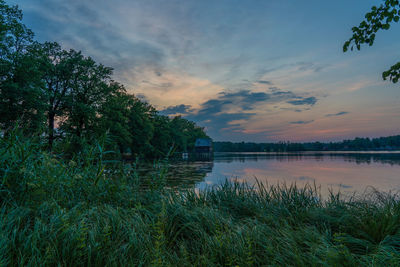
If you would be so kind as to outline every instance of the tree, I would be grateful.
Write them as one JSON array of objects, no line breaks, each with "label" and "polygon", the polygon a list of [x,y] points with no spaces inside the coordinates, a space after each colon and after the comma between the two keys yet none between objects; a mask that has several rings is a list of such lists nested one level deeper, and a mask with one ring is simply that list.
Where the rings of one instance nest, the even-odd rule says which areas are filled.
[{"label": "tree", "polygon": [[[371,12],[368,12],[365,16],[366,20],[362,21],[358,27],[352,27],[353,35],[349,40],[344,43],[343,50],[345,53],[349,48],[353,50],[355,46],[359,51],[362,44],[367,44],[371,47],[373,45],[375,40],[376,34],[379,30],[389,30],[391,23],[400,21],[400,7],[399,0],[387,0],[378,7],[374,6],[371,8]],[[382,76],[384,80],[388,79],[394,83],[398,82],[400,78],[400,61],[392,66],[387,71],[383,72]]]},{"label": "tree", "polygon": [[197,138],[209,138],[205,133],[203,128],[198,126],[193,122],[183,118],[180,116],[175,116],[170,122],[170,129],[171,135],[175,145],[176,151],[182,151],[186,152],[188,151],[192,152],[194,150],[195,142]]},{"label": "tree", "polygon": [[74,71],[76,70],[81,58],[81,54],[72,50],[68,51],[63,50],[58,43],[53,43],[47,42],[43,44],[36,43],[32,46],[31,53],[35,55],[37,61],[39,62],[41,78],[44,84],[43,87],[43,93],[45,100],[46,107],[47,125],[48,145],[51,150],[55,138],[54,133],[55,123],[57,118],[65,117],[67,108],[69,104],[70,96],[72,92],[72,83],[74,75]]},{"label": "tree", "polygon": [[[157,126],[154,122],[154,118],[156,115],[156,110],[149,103],[143,102],[139,99],[132,95],[130,97],[129,107],[128,124],[129,130],[132,135],[130,146],[131,150],[134,155],[141,155],[150,156],[153,151],[153,144],[151,144],[151,139],[152,141],[154,135],[154,131]],[[160,144],[156,144],[157,147]]]},{"label": "tree", "polygon": [[125,92],[125,88],[121,85],[117,83],[114,83],[109,86],[114,86],[118,88],[113,92],[107,99],[105,103],[101,107],[99,111],[101,117],[99,125],[99,129],[97,129],[97,132],[102,133],[108,132],[110,139],[114,140],[113,145],[116,145],[120,152],[121,153],[125,152],[125,148],[129,147],[132,141],[132,134],[129,128],[129,119],[130,111],[129,109],[132,101],[132,97]]},{"label": "tree", "polygon": [[71,81],[71,91],[67,108],[66,119],[62,124],[62,128],[68,132],[75,135],[79,138],[85,134],[88,136],[92,133],[101,116],[99,112],[102,107],[114,90],[119,90],[119,87],[112,86],[113,80],[111,79],[112,69],[96,63],[92,58],[84,56],[79,52],[70,49],[70,53],[74,59]]},{"label": "tree", "polygon": [[22,11],[15,6],[11,7],[5,4],[4,0],[0,0],[0,124],[3,129],[13,127],[18,120],[29,133],[41,127],[43,120],[43,104],[41,90],[42,83],[37,62],[29,50],[33,41],[33,32],[22,23]]},{"label": "tree", "polygon": [[170,125],[170,120],[168,116],[158,115],[153,118],[152,122],[154,126],[154,132],[153,137],[151,141],[151,144],[153,148],[153,157],[165,157],[169,150],[174,146],[174,141],[173,143]]}]

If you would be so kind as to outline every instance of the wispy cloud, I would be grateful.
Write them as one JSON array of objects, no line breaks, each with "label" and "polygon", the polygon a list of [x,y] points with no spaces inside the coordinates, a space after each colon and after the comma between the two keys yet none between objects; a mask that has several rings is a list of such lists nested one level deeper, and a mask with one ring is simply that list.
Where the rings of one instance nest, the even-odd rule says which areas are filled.
[{"label": "wispy cloud", "polygon": [[42,0],[40,4],[28,5],[26,12],[36,18],[33,22],[34,26],[38,31],[37,35],[40,40],[47,41],[56,41],[61,43],[67,49],[71,48],[81,50],[87,55],[106,65],[114,68],[116,76],[121,79],[126,71],[132,70],[139,67],[150,66],[154,69],[161,69],[165,62],[168,51],[164,47],[159,45],[150,38],[137,38],[137,33],[145,30],[146,26],[143,24],[138,24],[134,30],[126,31],[122,29],[123,24],[123,20],[128,18],[122,15],[119,20],[111,18],[112,14],[107,12],[109,4],[105,1],[100,1],[96,2],[96,9],[90,1],[81,1],[73,0],[69,1],[55,0]]},{"label": "wispy cloud", "polygon": [[368,79],[363,80],[353,83],[350,84],[344,87],[348,90],[346,91],[348,91],[352,92],[360,90],[366,87],[376,85],[377,83],[373,81],[372,81],[367,78]]},{"label": "wispy cloud", "polygon": [[172,106],[181,105],[189,105],[195,108],[199,108],[201,104],[208,100],[216,97],[218,93],[224,91],[225,88],[206,79],[202,79],[188,74],[184,72],[176,72],[169,70],[164,70],[161,72],[157,72],[150,68],[142,68],[131,73],[127,73],[124,77],[129,83],[135,85],[127,89],[129,92],[137,94],[139,93],[145,95],[149,100],[150,98],[152,104],[159,109],[164,109]]},{"label": "wispy cloud", "polygon": [[273,83],[270,81],[263,80],[260,80],[256,82],[260,84],[272,85]]},{"label": "wispy cloud", "polygon": [[182,105],[171,106],[167,108],[160,111],[160,114],[165,115],[171,115],[180,114],[185,115],[183,114],[188,114],[193,111],[193,110],[190,105],[180,104]]},{"label": "wispy cloud", "polygon": [[303,121],[301,120],[299,121],[294,121],[289,123],[292,124],[308,124],[314,122],[314,120]]},{"label": "wispy cloud", "polygon": [[336,113],[332,114],[328,114],[324,116],[326,117],[341,116],[344,115],[349,114],[349,112],[343,111],[341,112]]},{"label": "wispy cloud", "polygon": [[308,105],[312,106],[317,103],[317,98],[315,97],[307,97],[305,98],[300,98],[293,100],[287,101],[287,103],[294,105]]},{"label": "wispy cloud", "polygon": [[330,65],[319,64],[312,62],[299,62],[292,65],[298,67],[298,70],[303,71],[308,71],[319,72],[328,67]]},{"label": "wispy cloud", "polygon": [[[172,111],[180,111],[188,112],[185,117],[195,121],[206,127],[209,132],[215,136],[221,136],[221,133],[229,131],[234,132],[251,133],[250,129],[246,129],[247,122],[260,114],[260,109],[279,110],[281,106],[289,104],[296,106],[295,110],[299,110],[302,106],[307,107],[314,105],[318,100],[314,97],[305,97],[290,91],[284,91],[274,87],[274,90],[255,92],[248,90],[242,90],[235,92],[222,92],[218,94],[216,98],[210,99],[201,104],[199,108],[195,109],[189,109],[192,107],[183,106],[173,107],[169,107],[165,110]],[[313,121],[301,121],[296,124],[310,123]],[[259,130],[254,133],[259,133]],[[182,114],[182,112],[176,112]]]}]

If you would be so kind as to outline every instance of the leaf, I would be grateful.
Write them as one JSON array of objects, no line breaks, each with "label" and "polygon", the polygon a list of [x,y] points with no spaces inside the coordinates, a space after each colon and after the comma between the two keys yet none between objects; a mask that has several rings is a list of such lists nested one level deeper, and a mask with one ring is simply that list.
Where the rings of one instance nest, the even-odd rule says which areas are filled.
[{"label": "leaf", "polygon": [[104,171],[105,167],[104,165],[99,172],[98,170],[97,176],[96,174],[96,178],[94,184],[94,185],[98,185],[97,184]]}]

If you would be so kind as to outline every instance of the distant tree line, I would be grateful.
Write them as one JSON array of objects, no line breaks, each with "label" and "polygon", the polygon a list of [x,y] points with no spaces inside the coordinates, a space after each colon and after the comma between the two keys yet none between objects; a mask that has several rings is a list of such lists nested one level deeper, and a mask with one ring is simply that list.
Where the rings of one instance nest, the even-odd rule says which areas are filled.
[{"label": "distant tree line", "polygon": [[395,136],[384,137],[369,139],[371,138],[360,138],[358,137],[352,140],[346,140],[339,142],[335,142],[323,143],[319,142],[297,143],[286,142],[270,143],[263,143],[241,142],[236,143],[232,142],[214,142],[213,144],[215,152],[283,152],[306,151],[352,151],[375,150],[400,150],[400,135]]},{"label": "distant tree line", "polygon": [[160,115],[154,107],[127,92],[123,85],[112,79],[113,70],[74,50],[64,50],[59,44],[52,42],[40,43],[34,40],[34,33],[22,23],[22,11],[16,6],[10,6],[0,0],[0,126],[1,134],[6,135],[17,125],[28,135],[36,134],[45,138],[48,149],[53,150],[58,148],[64,151],[77,151],[87,144],[107,134],[108,146],[123,153],[128,151],[135,156],[158,157],[165,155],[172,147],[178,151],[189,151],[193,149],[196,138],[208,137],[203,129],[192,122],[180,117],[171,118]]}]

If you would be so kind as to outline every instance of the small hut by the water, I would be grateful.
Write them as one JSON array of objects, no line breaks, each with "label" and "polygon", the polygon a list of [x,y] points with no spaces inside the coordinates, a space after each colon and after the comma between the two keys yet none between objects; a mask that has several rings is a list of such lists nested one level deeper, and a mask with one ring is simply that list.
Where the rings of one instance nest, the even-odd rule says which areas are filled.
[{"label": "small hut by the water", "polygon": [[198,153],[211,153],[212,151],[212,143],[211,139],[203,138],[197,138],[195,142],[195,152]]}]

